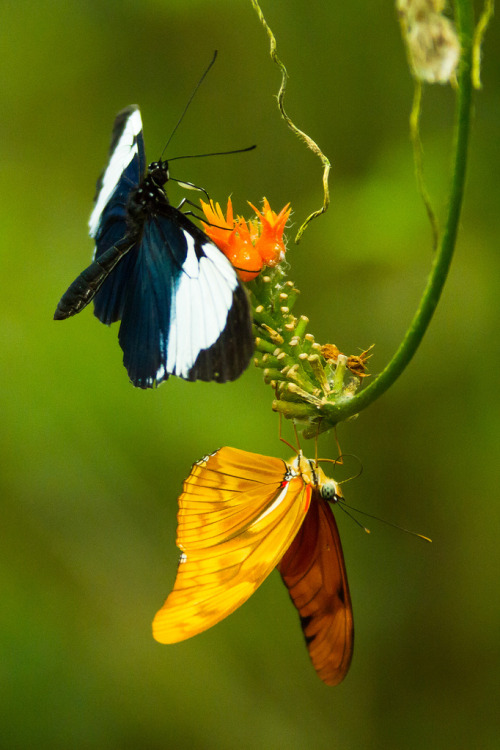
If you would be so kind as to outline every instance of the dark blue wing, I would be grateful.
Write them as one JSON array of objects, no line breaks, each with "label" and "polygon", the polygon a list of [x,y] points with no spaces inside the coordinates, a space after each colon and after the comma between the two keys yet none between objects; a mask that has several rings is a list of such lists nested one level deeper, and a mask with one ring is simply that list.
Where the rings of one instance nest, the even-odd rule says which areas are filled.
[{"label": "dark blue wing", "polygon": [[111,246],[118,243],[127,233],[126,216],[128,199],[131,191],[138,186],[144,175],[146,168],[145,153],[140,112],[136,105],[131,105],[118,113],[114,123],[108,163],[97,183],[93,210],[89,220],[89,234],[96,240],[95,259]]},{"label": "dark blue wing", "polygon": [[89,222],[90,235],[95,239],[93,263],[78,276],[65,293],[58,304],[54,318],[63,319],[78,313],[95,297],[95,313],[101,321],[108,324],[119,319],[123,310],[124,281],[130,276],[130,266],[134,263],[133,259],[126,259],[137,238],[127,224],[127,206],[130,192],[138,186],[143,177],[146,167],[141,117],[137,105],[132,105],[121,111],[115,119],[112,136],[108,164],[97,183],[94,206]]},{"label": "dark blue wing", "polygon": [[107,277],[100,289],[94,298],[94,315],[103,323],[108,325],[121,319],[123,315],[126,297],[128,292],[129,281],[132,277],[137,258],[138,243],[135,241],[132,247],[119,263]]},{"label": "dark blue wing", "polygon": [[220,250],[178,210],[170,206],[163,206],[161,215],[151,216],[146,220],[142,236],[137,245],[122,262],[130,272],[122,295],[123,304],[119,340],[124,353],[124,363],[133,384],[143,388],[154,387],[173,374],[188,380],[213,380],[223,382],[237,378],[248,365],[254,348],[248,299],[234,269]]},{"label": "dark blue wing", "polygon": [[[122,245],[130,231],[126,221],[128,200],[131,191],[138,186],[144,175],[146,168],[146,162],[141,119],[139,108],[134,104],[118,113],[114,124],[108,163],[97,184],[94,206],[89,222],[89,233],[95,240],[94,259],[99,259],[110,247]],[[124,297],[126,290],[126,280],[130,277],[131,269],[135,263],[133,247],[131,252],[123,258],[103,284],[94,301],[94,313],[102,323],[109,324],[120,319],[123,313]]]},{"label": "dark blue wing", "polygon": [[130,195],[144,179],[146,166],[140,111],[136,106],[130,106],[119,113],[115,120],[108,164],[97,184],[94,208],[89,221],[90,234],[95,240],[94,262],[70,287],[59,304],[55,315],[56,319],[67,317],[80,311],[93,298],[95,315],[106,325],[121,319],[119,341],[124,353],[124,363],[134,385],[144,388],[153,387],[173,374],[188,380],[214,380],[223,382],[237,378],[248,365],[253,349],[251,318],[247,296],[227,258],[186,216],[166,201],[141,217],[141,222],[130,222]]},{"label": "dark blue wing", "polygon": [[173,261],[172,254],[165,246],[159,224],[153,219],[147,219],[141,241],[133,251],[135,263],[131,267],[124,298],[124,306],[119,333],[119,342],[124,354],[124,363],[131,381],[136,386],[144,388],[153,387],[156,381],[160,382],[168,376],[165,372],[165,351],[170,321],[171,300],[175,293],[175,275],[179,275],[179,270]]}]

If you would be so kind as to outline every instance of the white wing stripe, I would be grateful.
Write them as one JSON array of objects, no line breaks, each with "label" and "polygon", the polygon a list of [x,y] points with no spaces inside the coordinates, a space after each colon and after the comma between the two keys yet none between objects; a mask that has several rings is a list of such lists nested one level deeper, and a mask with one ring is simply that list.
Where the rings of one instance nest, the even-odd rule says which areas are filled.
[{"label": "white wing stripe", "polygon": [[[216,341],[226,322],[228,310],[231,304],[232,296],[223,298],[220,292],[217,275],[212,272],[213,270],[205,257],[200,260],[200,277],[199,282],[201,294],[203,301],[203,338],[199,339],[205,349]],[[223,291],[229,291],[227,288]]]},{"label": "white wing stripe", "polygon": [[91,237],[95,236],[99,226],[101,214],[113,193],[123,172],[138,152],[138,146],[135,139],[142,129],[142,123],[139,110],[134,110],[127,120],[120,138],[111,156],[107,167],[103,175],[101,188],[96,200],[95,205],[89,220],[89,232]]},{"label": "white wing stripe", "polygon": [[203,251],[207,257],[196,258],[194,239],[185,231],[188,248],[187,255],[183,265],[183,272],[172,303],[166,368],[167,372],[183,377],[187,377],[200,351],[210,348],[219,338],[225,327],[233,299],[233,292],[238,283],[236,273],[221,251],[209,243],[203,244]]},{"label": "white wing stripe", "polygon": [[230,289],[234,291],[238,284],[238,280],[236,272],[230,262],[226,257],[216,246],[211,243],[204,243],[202,249],[209,260],[212,262],[219,273],[226,281],[229,285]]},{"label": "white wing stripe", "polygon": [[191,278],[196,278],[199,274],[198,259],[196,255],[194,239],[190,233],[183,229],[183,233],[187,244],[187,253],[182,268],[183,272]]}]

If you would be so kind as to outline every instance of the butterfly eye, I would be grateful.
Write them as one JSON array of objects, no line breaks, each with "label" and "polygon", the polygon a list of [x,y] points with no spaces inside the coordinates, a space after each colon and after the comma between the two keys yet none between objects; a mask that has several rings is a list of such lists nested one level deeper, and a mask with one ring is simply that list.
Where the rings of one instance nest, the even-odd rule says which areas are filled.
[{"label": "butterfly eye", "polygon": [[154,183],[159,186],[163,186],[167,182],[169,177],[168,172],[168,163],[165,161],[158,161],[150,164],[149,169],[149,175]]},{"label": "butterfly eye", "polygon": [[337,484],[331,479],[324,482],[320,488],[320,492],[321,496],[324,500],[331,501],[337,501],[339,498],[339,494]]}]

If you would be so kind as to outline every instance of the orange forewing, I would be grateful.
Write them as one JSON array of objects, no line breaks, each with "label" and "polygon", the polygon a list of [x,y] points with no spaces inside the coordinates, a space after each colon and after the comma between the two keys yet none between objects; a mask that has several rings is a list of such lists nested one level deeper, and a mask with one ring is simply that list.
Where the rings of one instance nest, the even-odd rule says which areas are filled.
[{"label": "orange forewing", "polygon": [[305,484],[300,473],[292,473],[289,466],[282,460],[226,447],[194,464],[179,500],[177,544],[182,553],[173,590],[153,621],[153,636],[161,643],[173,643],[194,636],[220,621],[245,602],[278,563],[296,535],[305,518],[311,494],[311,487]]},{"label": "orange forewing", "polygon": [[313,489],[310,508],[298,533],[279,564],[280,573],[294,603],[298,610],[310,657],[319,677],[328,685],[336,685],[345,677],[351,662],[354,635],[351,603],[340,538],[332,509],[317,490]]}]

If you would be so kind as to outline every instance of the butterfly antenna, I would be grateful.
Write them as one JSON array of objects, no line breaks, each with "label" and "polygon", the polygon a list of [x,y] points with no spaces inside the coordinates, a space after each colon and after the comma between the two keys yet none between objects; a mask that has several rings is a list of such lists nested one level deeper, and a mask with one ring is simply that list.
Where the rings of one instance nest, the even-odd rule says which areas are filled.
[{"label": "butterfly antenna", "polygon": [[336,506],[338,507],[355,523],[361,528],[368,534],[372,532],[366,527],[357,519],[345,508],[343,503],[337,501]]},{"label": "butterfly antenna", "polygon": [[[199,154],[192,154],[174,157],[169,159],[169,163],[176,160],[192,158],[200,158],[223,155],[228,155],[242,153],[253,150],[257,147],[255,143],[253,146],[238,149],[220,152],[214,152]],[[164,150],[165,152],[166,146]]]},{"label": "butterfly antenna", "polygon": [[[413,531],[407,529],[399,525],[387,520],[371,514],[367,512],[354,507],[349,504],[349,509],[355,512],[378,521],[392,527],[419,538],[427,542],[432,543],[432,540],[426,536]],[[339,504],[345,512],[347,512],[344,506]],[[353,517],[353,520],[358,520]]]},{"label": "butterfly antenna", "polygon": [[292,444],[282,437],[282,415],[283,414],[279,413],[279,440],[289,447],[293,451],[298,455],[300,452],[300,445],[297,432],[296,426],[294,421],[294,427],[298,448],[292,446]]},{"label": "butterfly antenna", "polygon": [[169,138],[162,152],[160,159],[161,159],[172,139],[184,117],[193,99],[199,88],[203,82],[208,73],[214,64],[217,57],[218,51],[215,49],[213,57],[211,61],[196,85],[182,113]]}]

